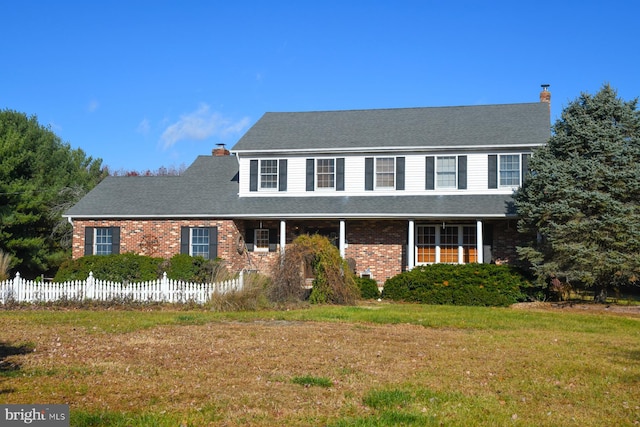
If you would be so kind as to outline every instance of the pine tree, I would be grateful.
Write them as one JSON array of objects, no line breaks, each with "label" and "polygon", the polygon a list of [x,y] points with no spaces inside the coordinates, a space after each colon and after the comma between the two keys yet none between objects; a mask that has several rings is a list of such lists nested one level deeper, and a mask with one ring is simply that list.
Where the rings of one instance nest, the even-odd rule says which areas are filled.
[{"label": "pine tree", "polygon": [[619,98],[616,91],[606,84],[595,95],[584,93],[566,107],[553,127],[549,143],[535,152],[530,161],[531,174],[523,187],[515,195],[519,217],[518,230],[529,238],[528,245],[518,248],[519,257],[531,264],[533,271],[542,283],[554,279],[593,288],[596,301],[604,302],[608,290],[615,286],[640,283],[640,113],[637,109],[637,99],[627,102]]}]

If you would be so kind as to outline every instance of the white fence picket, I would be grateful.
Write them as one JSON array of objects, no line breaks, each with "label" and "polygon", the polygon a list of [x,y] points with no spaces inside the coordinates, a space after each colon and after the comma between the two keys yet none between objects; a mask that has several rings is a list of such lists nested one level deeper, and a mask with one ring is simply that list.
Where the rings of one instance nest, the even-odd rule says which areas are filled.
[{"label": "white fence picket", "polygon": [[244,284],[243,271],[238,278],[217,283],[193,283],[168,279],[165,272],[160,279],[151,281],[130,283],[121,283],[96,279],[90,271],[88,279],[63,282],[46,282],[23,279],[18,272],[14,278],[0,282],[0,304],[11,302],[27,303],[48,302],[63,300],[96,300],[101,301],[120,300],[129,300],[137,302],[162,302],[179,303],[194,302],[199,304],[206,303],[214,293],[224,293],[241,290]]}]

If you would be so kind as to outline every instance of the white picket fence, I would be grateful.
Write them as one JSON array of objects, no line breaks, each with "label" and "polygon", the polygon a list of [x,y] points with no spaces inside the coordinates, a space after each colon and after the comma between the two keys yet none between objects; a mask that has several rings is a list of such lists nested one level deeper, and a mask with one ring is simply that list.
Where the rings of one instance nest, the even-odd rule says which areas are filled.
[{"label": "white picket fence", "polygon": [[89,300],[109,301],[122,300],[140,302],[159,302],[180,303],[193,302],[201,304],[208,302],[213,294],[242,290],[244,283],[244,277],[241,271],[238,278],[217,283],[194,283],[169,279],[164,272],[161,279],[151,281],[130,283],[125,284],[117,282],[95,279],[91,271],[87,280],[80,280],[64,282],[48,282],[23,279],[18,272],[14,278],[0,282],[0,303],[4,305],[8,302],[30,303],[51,302],[62,300],[78,301]]}]

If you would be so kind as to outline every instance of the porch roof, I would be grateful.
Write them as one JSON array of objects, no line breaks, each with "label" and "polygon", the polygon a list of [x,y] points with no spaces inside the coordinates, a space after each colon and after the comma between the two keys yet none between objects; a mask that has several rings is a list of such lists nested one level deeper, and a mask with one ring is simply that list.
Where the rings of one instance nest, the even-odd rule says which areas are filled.
[{"label": "porch roof", "polygon": [[238,197],[238,165],[236,156],[215,157],[211,156],[200,156],[181,176],[139,177],[108,177],[63,215],[69,218],[216,218],[412,218],[499,218],[515,216],[512,197],[504,194],[489,195],[351,196],[301,197]]}]

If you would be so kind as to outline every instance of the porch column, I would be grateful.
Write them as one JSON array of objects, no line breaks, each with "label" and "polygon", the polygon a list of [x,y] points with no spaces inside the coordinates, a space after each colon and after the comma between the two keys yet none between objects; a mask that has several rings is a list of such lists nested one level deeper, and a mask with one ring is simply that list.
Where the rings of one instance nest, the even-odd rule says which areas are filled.
[{"label": "porch column", "polygon": [[339,229],[339,247],[340,255],[344,260],[346,257],[346,231],[345,220],[340,220]]},{"label": "porch column", "polygon": [[286,240],[286,221],[282,220],[280,222],[280,250],[281,254],[284,254],[285,250]]},{"label": "porch column", "polygon": [[477,261],[479,263],[483,263],[483,224],[481,220],[477,220],[477,229],[476,233],[477,235],[476,239]]},{"label": "porch column", "polygon": [[415,220],[409,220],[408,225],[408,235],[407,254],[407,258],[408,270],[414,269],[415,265]]}]

